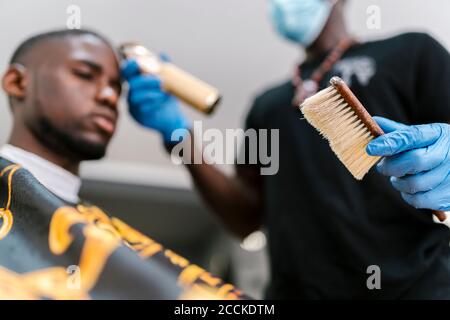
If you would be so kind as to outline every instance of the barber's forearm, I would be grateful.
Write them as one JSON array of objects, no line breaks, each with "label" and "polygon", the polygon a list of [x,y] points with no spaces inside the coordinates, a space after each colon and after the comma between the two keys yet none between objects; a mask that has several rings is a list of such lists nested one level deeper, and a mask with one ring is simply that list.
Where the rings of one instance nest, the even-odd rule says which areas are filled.
[{"label": "barber's forearm", "polygon": [[251,195],[251,191],[247,190],[238,180],[227,176],[211,165],[205,164],[189,164],[187,167],[193,178],[195,185],[206,202],[228,227],[232,233],[241,238],[245,237],[259,228],[261,224],[261,218],[259,201],[255,195]]},{"label": "barber's forearm", "polygon": [[[192,177],[196,187],[206,202],[225,224],[229,228],[232,233],[241,238],[243,238],[259,228],[261,223],[261,202],[257,191],[248,186],[237,177],[230,177],[212,165],[206,164],[202,157],[202,153],[196,149],[191,139],[191,151],[187,159],[191,159],[185,164]],[[201,163],[195,163],[194,153],[197,153],[196,159],[202,159]]]}]

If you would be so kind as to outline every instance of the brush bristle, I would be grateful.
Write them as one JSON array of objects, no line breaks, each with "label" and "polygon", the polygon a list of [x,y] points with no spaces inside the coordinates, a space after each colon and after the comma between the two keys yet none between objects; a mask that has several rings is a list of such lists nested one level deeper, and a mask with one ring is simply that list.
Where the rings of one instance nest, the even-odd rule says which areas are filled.
[{"label": "brush bristle", "polygon": [[330,86],[304,101],[300,108],[307,121],[315,128],[328,140],[333,151],[340,160],[356,179],[361,180],[365,175],[381,158],[370,156],[366,153],[366,147],[369,142],[375,138],[353,110],[334,87]]}]

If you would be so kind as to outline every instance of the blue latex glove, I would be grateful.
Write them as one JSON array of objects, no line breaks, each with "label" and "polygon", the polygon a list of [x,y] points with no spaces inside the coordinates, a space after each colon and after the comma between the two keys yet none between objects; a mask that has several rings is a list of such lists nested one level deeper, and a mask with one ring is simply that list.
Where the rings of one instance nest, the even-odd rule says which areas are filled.
[{"label": "blue latex glove", "polygon": [[408,126],[380,117],[373,117],[386,134],[370,142],[366,149],[369,155],[386,157],[376,166],[381,174],[391,177],[391,183],[401,194],[405,201],[416,208],[450,211],[450,125],[439,123],[423,125]]},{"label": "blue latex glove", "polygon": [[128,60],[122,66],[122,77],[129,83],[129,91],[128,96],[129,112],[136,121],[145,127],[157,130],[161,133],[165,143],[179,142],[171,140],[172,132],[177,129],[190,129],[190,124],[181,111],[178,100],[173,96],[163,91],[161,85],[161,81],[157,76],[141,74],[138,64],[135,60]]}]

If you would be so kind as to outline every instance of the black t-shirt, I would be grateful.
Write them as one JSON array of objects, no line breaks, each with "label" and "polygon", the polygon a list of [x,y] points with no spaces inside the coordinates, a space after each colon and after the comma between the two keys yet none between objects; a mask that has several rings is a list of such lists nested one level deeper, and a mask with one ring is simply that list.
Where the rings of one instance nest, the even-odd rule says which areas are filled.
[{"label": "black t-shirt", "polygon": [[[333,153],[328,144],[291,104],[294,93],[292,84],[288,82],[264,93],[256,99],[247,119],[246,127],[257,129],[279,129],[279,171],[276,175],[263,176],[264,224],[268,231],[271,266],[271,283],[267,291],[267,298],[283,299],[302,298],[311,299],[334,298],[450,298],[450,230],[447,226],[433,222],[430,211],[416,209],[408,205],[390,184],[389,179],[373,170],[361,181],[355,180]],[[383,40],[353,46],[324,78],[320,88],[327,87],[331,76],[338,75],[350,84],[352,90],[372,115],[382,116],[407,124],[418,124],[450,121],[450,55],[437,41],[425,34],[409,33]],[[368,290],[367,281],[373,273],[372,264],[380,268],[381,289]],[[309,78],[313,70],[323,61],[324,56],[305,63],[301,67],[304,78]]]}]

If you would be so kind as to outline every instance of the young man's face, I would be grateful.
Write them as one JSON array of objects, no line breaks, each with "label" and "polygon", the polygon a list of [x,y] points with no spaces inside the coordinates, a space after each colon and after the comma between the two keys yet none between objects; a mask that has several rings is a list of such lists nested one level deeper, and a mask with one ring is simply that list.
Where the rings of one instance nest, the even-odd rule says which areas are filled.
[{"label": "young man's face", "polygon": [[27,86],[23,119],[26,125],[42,143],[56,151],[79,160],[85,160],[98,159],[104,156],[108,144],[115,131],[118,115],[117,105],[121,90],[120,73],[117,59],[112,49],[100,39],[91,35],[69,37],[59,40],[53,40],[37,49],[33,58],[41,61],[26,67],[29,72],[29,82]]}]

